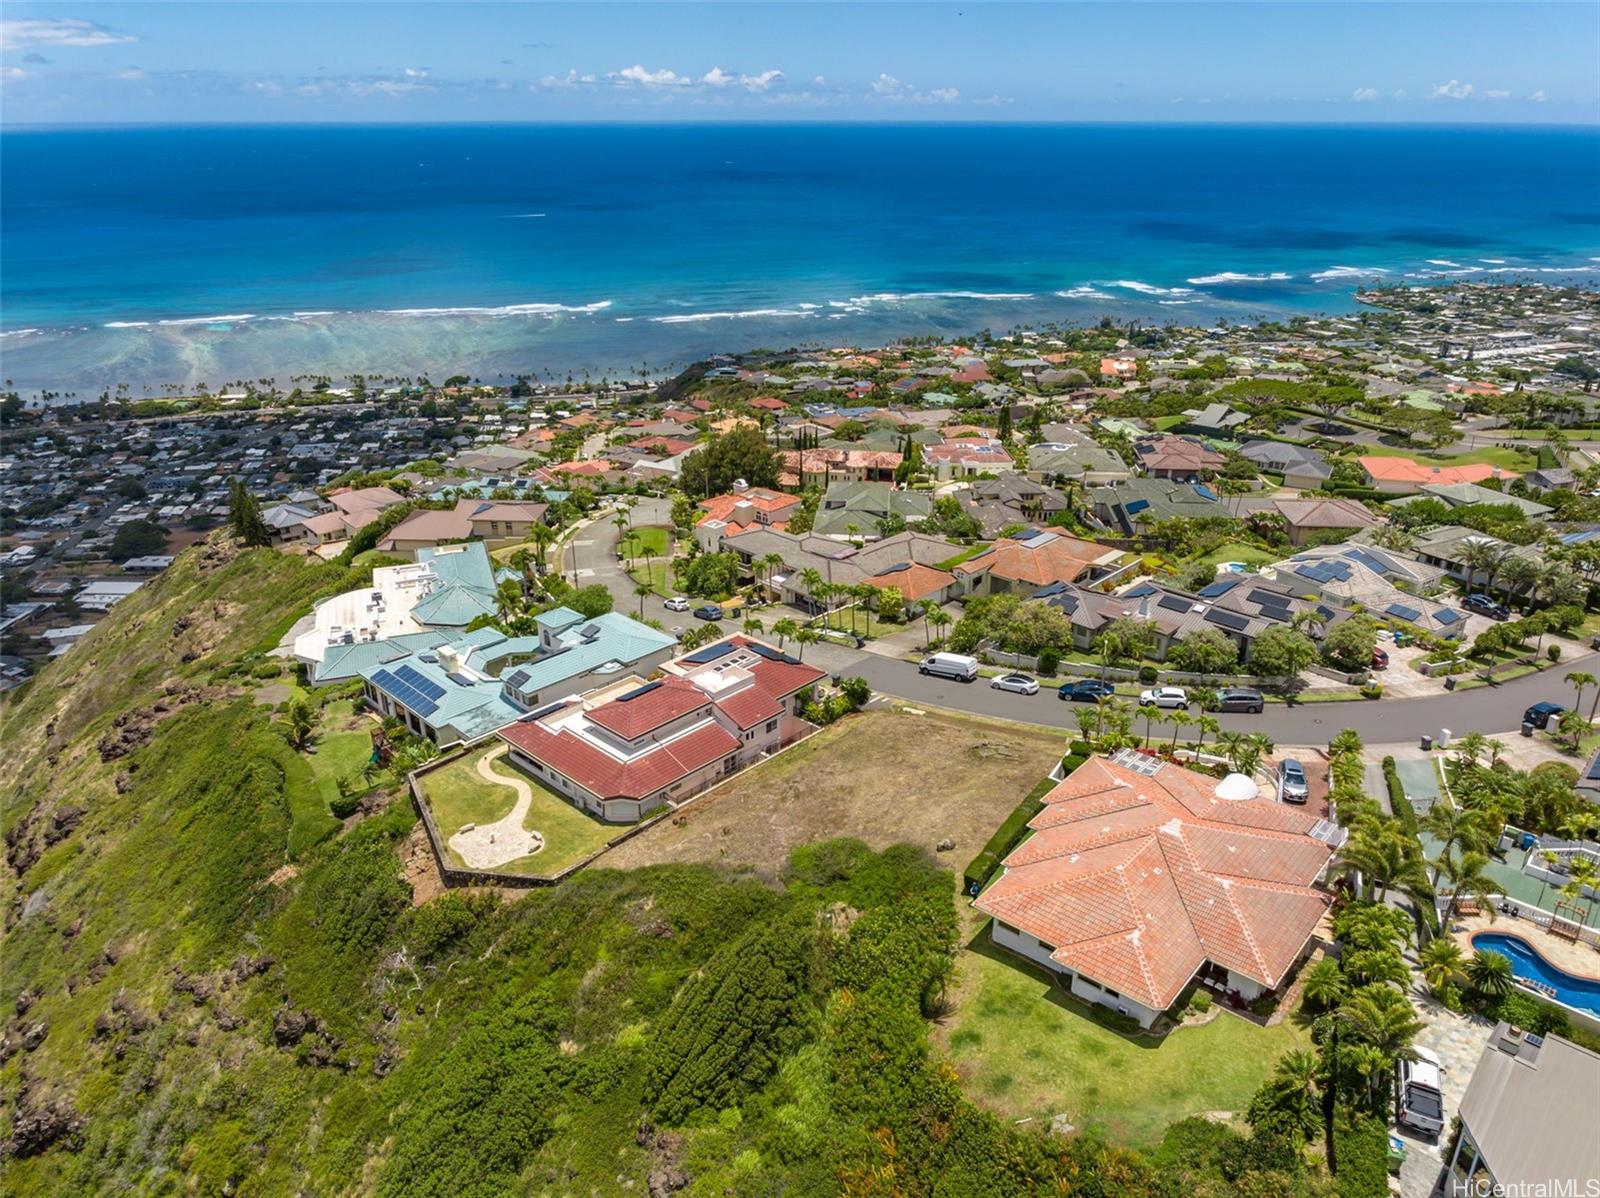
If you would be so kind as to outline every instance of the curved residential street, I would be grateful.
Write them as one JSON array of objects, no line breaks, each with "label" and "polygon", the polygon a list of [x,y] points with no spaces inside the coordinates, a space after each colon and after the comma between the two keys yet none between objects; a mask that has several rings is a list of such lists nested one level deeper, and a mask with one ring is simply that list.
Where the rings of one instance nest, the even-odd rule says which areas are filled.
[{"label": "curved residential street", "polygon": [[[1369,743],[1395,744],[1437,734],[1447,727],[1456,738],[1471,730],[1493,735],[1516,735],[1523,711],[1531,704],[1543,700],[1569,704],[1573,688],[1561,680],[1572,671],[1600,672],[1600,654],[1588,654],[1562,663],[1546,671],[1504,683],[1426,698],[1300,704],[1293,707],[1272,703],[1262,715],[1223,713],[1216,716],[1224,730],[1263,731],[1280,745],[1322,745],[1343,728],[1353,728]],[[1033,697],[993,690],[985,679],[967,685],[919,674],[914,664],[858,653],[850,663],[818,660],[830,669],[863,676],[876,691],[927,705],[953,708],[981,715],[1008,718],[1077,731],[1075,712],[1085,706],[1059,700],[1054,687],[1044,687]],[[1171,725],[1159,719],[1153,727],[1171,732]],[[1142,718],[1134,726],[1143,731]]]}]

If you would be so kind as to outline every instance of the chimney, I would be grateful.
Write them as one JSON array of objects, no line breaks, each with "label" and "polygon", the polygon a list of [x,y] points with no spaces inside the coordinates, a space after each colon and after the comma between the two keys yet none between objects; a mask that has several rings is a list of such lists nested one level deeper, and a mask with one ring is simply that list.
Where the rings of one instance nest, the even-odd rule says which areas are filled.
[{"label": "chimney", "polygon": [[1138,610],[1138,618],[1148,621],[1152,618],[1149,595],[1146,595],[1141,598]]},{"label": "chimney", "polygon": [[448,674],[453,674],[459,672],[461,664],[459,652],[452,646],[447,645],[438,647],[437,654],[441,668]]},{"label": "chimney", "polygon": [[731,489],[733,493],[737,494],[745,492],[749,489],[749,484],[744,478],[737,478],[733,481]]}]

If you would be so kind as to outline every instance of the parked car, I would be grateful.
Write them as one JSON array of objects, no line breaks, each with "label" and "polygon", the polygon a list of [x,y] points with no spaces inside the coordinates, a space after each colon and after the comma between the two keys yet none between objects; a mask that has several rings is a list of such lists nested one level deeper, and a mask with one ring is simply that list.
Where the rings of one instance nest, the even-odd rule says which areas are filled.
[{"label": "parked car", "polygon": [[991,688],[1026,695],[1033,695],[1038,693],[1040,686],[1036,679],[1024,674],[1014,673],[995,678],[991,683]]},{"label": "parked car", "polygon": [[664,603],[664,608],[669,611],[676,612],[685,612],[689,611],[691,606],[688,598],[677,596],[666,599]]},{"label": "parked car", "polygon": [[1523,722],[1529,724],[1538,729],[1544,729],[1551,725],[1566,709],[1561,705],[1546,701],[1534,704],[1527,709],[1523,716]]},{"label": "parked car", "polygon": [[1390,661],[1388,653],[1382,648],[1375,647],[1372,652],[1370,663],[1371,670],[1383,670],[1389,667]]},{"label": "parked car", "polygon": [[1401,1059],[1398,1066],[1400,1098],[1399,1122],[1425,1134],[1438,1135],[1444,1130],[1443,1103],[1440,1082],[1440,1063],[1437,1056],[1425,1049],[1413,1047],[1417,1060]]},{"label": "parked car", "polygon": [[919,666],[919,673],[925,675],[934,675],[964,682],[972,682],[978,675],[978,661],[973,657],[950,653],[935,653],[923,659]]},{"label": "parked car", "polygon": [[1219,691],[1210,710],[1222,712],[1243,712],[1259,714],[1264,711],[1264,697],[1260,691],[1252,688],[1238,687],[1229,687]]},{"label": "parked car", "polygon": [[1483,615],[1498,621],[1510,620],[1512,614],[1510,609],[1487,594],[1476,593],[1468,596],[1461,605],[1464,609]]},{"label": "parked car", "polygon": [[1139,698],[1139,705],[1173,709],[1188,708],[1189,702],[1186,690],[1180,687],[1158,687],[1143,691]]},{"label": "parked car", "polygon": [[1279,766],[1279,800],[1286,803],[1303,804],[1307,802],[1309,791],[1307,778],[1302,764],[1297,759],[1284,759]]},{"label": "parked car", "polygon": [[695,608],[693,614],[698,618],[705,621],[718,621],[724,616],[723,608],[717,603],[707,603]]},{"label": "parked car", "polygon": [[1083,702],[1098,702],[1115,696],[1115,689],[1110,683],[1096,679],[1087,679],[1063,684],[1058,691],[1059,698],[1066,701]]}]

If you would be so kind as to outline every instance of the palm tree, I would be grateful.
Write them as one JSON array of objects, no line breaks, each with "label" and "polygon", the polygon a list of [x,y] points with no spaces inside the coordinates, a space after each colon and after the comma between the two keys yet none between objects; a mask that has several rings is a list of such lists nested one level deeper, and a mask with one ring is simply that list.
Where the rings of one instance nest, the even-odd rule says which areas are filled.
[{"label": "palm tree", "polygon": [[1467,978],[1475,991],[1490,998],[1499,998],[1511,993],[1514,986],[1514,972],[1510,958],[1502,953],[1489,950],[1476,951],[1467,965]]},{"label": "palm tree", "polygon": [[1435,862],[1441,875],[1450,887],[1450,898],[1445,915],[1446,920],[1453,913],[1460,898],[1464,895],[1472,897],[1493,922],[1495,915],[1493,900],[1500,890],[1485,872],[1489,858],[1483,852],[1467,851],[1456,862],[1444,857]]},{"label": "palm tree", "polygon": [[1315,1007],[1325,1010],[1332,1009],[1341,1003],[1347,990],[1347,982],[1337,962],[1331,958],[1321,958],[1307,970],[1302,989],[1303,998]]},{"label": "palm tree", "polygon": [[1203,711],[1193,719],[1199,734],[1195,743],[1195,749],[1197,756],[1202,750],[1207,733],[1214,736],[1220,734],[1221,728],[1219,720]]},{"label": "palm tree", "polygon": [[1428,943],[1420,952],[1421,974],[1431,993],[1436,997],[1448,986],[1456,985],[1465,978],[1465,956],[1460,946],[1453,940],[1447,937],[1440,937]]},{"label": "palm tree", "polygon": [[1191,725],[1196,721],[1184,710],[1180,709],[1172,712],[1169,718],[1172,728],[1172,737],[1169,750],[1175,754],[1180,729]]},{"label": "palm tree", "polygon": [[1401,1058],[1414,1058],[1413,1041],[1425,1025],[1403,993],[1387,986],[1375,985],[1363,987],[1351,994],[1336,1014],[1336,1018],[1351,1030],[1357,1040],[1380,1053],[1390,1065]]},{"label": "palm tree", "polygon": [[[1584,692],[1588,686],[1600,684],[1600,680],[1592,673],[1585,671],[1576,671],[1565,674],[1564,680],[1575,687],[1576,694],[1574,708],[1580,708]],[[1600,703],[1600,689],[1597,689],[1597,703]],[[1593,712],[1589,721],[1593,723]]]},{"label": "palm tree", "polygon": [[782,650],[787,640],[796,636],[800,629],[796,621],[789,617],[783,617],[774,622],[772,632],[779,636],[779,649]]},{"label": "palm tree", "polygon": [[1082,738],[1088,740],[1096,736],[1101,719],[1101,715],[1097,707],[1090,708],[1074,705],[1075,709],[1073,713]]},{"label": "palm tree", "polygon": [[744,621],[743,628],[744,633],[748,636],[757,637],[761,636],[764,630],[763,621],[755,617],[750,617]]},{"label": "palm tree", "polygon": [[1341,852],[1339,860],[1342,865],[1359,871],[1374,887],[1373,898],[1382,904],[1390,886],[1428,885],[1426,869],[1417,851],[1415,841],[1394,824],[1364,821],[1356,826]]},{"label": "palm tree", "polygon": [[1474,730],[1466,734],[1456,741],[1454,747],[1460,759],[1470,767],[1476,765],[1479,757],[1488,749],[1488,738],[1481,732]]},{"label": "palm tree", "polygon": [[1570,709],[1561,712],[1557,719],[1557,733],[1570,741],[1571,748],[1576,751],[1584,734],[1589,728],[1589,723],[1580,712]]},{"label": "palm tree", "polygon": [[764,569],[766,576],[766,584],[769,591],[772,587],[772,580],[777,569],[783,566],[784,560],[781,554],[774,552],[765,555],[759,559],[757,565]]},{"label": "palm tree", "polygon": [[1246,736],[1242,733],[1229,731],[1219,733],[1217,737],[1217,743],[1233,772],[1239,772],[1238,763],[1246,747]]},{"label": "palm tree", "polygon": [[953,622],[953,618],[940,607],[935,606],[925,614],[925,619],[936,629],[942,629]]},{"label": "palm tree", "polygon": [[798,655],[799,660],[803,661],[805,646],[816,642],[819,638],[818,633],[812,628],[808,626],[799,629],[794,638],[800,649]]},{"label": "palm tree", "polygon": [[824,585],[823,575],[814,567],[806,567],[799,572],[799,578],[810,603],[814,607],[821,602],[818,592]]},{"label": "palm tree", "polygon": [[1441,862],[1450,862],[1453,850],[1480,851],[1487,847],[1487,833],[1482,812],[1457,808],[1441,802],[1435,804],[1421,821],[1422,827],[1430,833],[1439,844],[1439,861],[1434,862],[1435,868],[1431,880],[1436,886]]},{"label": "palm tree", "polygon": [[639,619],[643,619],[644,600],[653,593],[652,587],[647,582],[640,582],[634,588],[633,593],[638,598],[639,606]]},{"label": "palm tree", "polygon": [[1319,1063],[1316,1054],[1306,1050],[1293,1050],[1279,1059],[1266,1088],[1272,1110],[1282,1115],[1304,1137],[1314,1134],[1319,1123]]},{"label": "palm tree", "polygon": [[541,570],[545,567],[548,548],[557,536],[556,530],[543,523],[539,522],[534,524],[530,530],[530,535],[536,546],[538,563]]}]

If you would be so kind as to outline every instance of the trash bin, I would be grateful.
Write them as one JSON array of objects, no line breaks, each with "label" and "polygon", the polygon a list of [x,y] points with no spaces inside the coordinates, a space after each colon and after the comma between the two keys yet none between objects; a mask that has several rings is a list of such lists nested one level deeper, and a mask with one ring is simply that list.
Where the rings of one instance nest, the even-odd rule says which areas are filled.
[{"label": "trash bin", "polygon": [[1433,743],[1433,736],[1425,734],[1420,737],[1420,748],[1425,751],[1431,751]]},{"label": "trash bin", "polygon": [[1451,743],[1452,735],[1451,730],[1447,728],[1442,728],[1437,739],[1437,744],[1440,749],[1448,749]]},{"label": "trash bin", "polygon": [[1532,738],[1534,731],[1534,726],[1531,722],[1524,721],[1521,725],[1521,735],[1526,738]]}]

